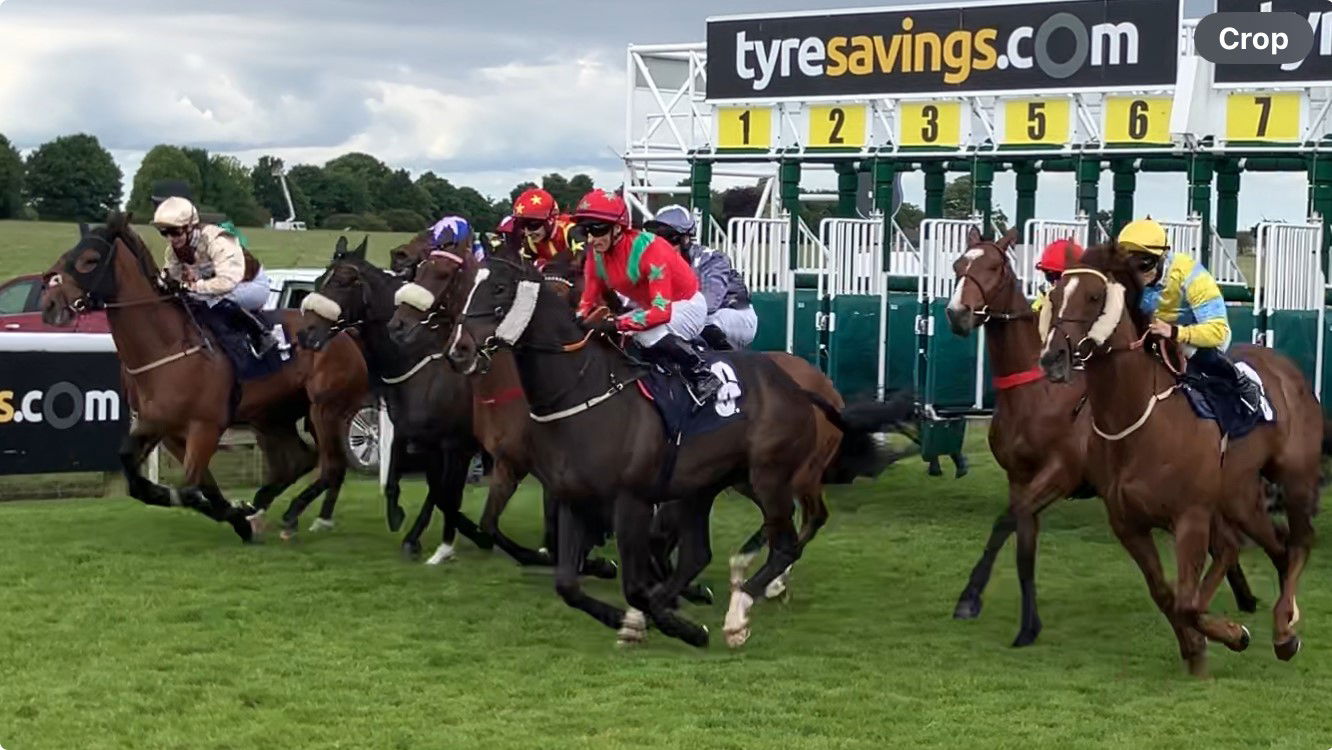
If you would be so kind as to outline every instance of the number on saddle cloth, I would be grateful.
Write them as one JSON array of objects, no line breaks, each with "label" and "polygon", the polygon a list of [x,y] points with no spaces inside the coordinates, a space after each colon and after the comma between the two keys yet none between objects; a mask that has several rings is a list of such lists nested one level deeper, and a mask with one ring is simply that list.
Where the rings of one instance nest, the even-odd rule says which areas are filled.
[{"label": "number on saddle cloth", "polygon": [[722,384],[715,398],[700,407],[688,391],[686,378],[673,366],[668,373],[653,365],[641,381],[647,397],[651,400],[661,416],[668,439],[680,441],[718,429],[737,419],[745,419],[744,400],[745,389],[733,364],[714,352],[703,352],[702,357]]},{"label": "number on saddle cloth", "polygon": [[278,344],[270,349],[263,358],[257,358],[250,346],[248,332],[239,326],[231,317],[232,313],[225,308],[230,302],[210,306],[202,300],[187,297],[192,314],[202,327],[210,333],[214,344],[230,359],[238,381],[244,382],[261,378],[275,373],[294,360],[290,343],[292,339],[280,311],[258,311],[252,312],[277,339]]}]

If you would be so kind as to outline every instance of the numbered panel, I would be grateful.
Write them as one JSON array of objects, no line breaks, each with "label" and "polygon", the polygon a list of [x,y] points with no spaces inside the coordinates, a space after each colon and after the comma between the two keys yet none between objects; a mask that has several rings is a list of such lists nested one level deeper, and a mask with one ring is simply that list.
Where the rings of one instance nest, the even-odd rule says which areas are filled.
[{"label": "numbered panel", "polygon": [[817,105],[808,107],[808,125],[807,148],[862,148],[868,141],[868,104],[847,104]]},{"label": "numbered panel", "polygon": [[899,124],[898,145],[905,147],[926,147],[957,148],[961,143],[964,136],[961,101],[904,101],[899,104]]},{"label": "numbered panel", "polygon": [[1103,125],[1106,144],[1171,144],[1169,125],[1173,101],[1168,97],[1106,97],[1104,101],[1104,121]]},{"label": "numbered panel", "polygon": [[720,107],[715,110],[714,118],[716,122],[716,141],[718,150],[737,149],[768,149],[772,147],[773,123],[773,109],[765,107]]},{"label": "numbered panel", "polygon": [[1003,111],[1001,143],[1005,145],[1039,145],[1060,146],[1071,140],[1071,101],[1066,98],[1044,98],[1006,101],[1002,103]]},{"label": "numbered panel", "polygon": [[1227,97],[1226,122],[1226,141],[1231,142],[1299,142],[1302,132],[1302,114],[1304,98],[1302,92],[1244,92],[1231,94]]}]

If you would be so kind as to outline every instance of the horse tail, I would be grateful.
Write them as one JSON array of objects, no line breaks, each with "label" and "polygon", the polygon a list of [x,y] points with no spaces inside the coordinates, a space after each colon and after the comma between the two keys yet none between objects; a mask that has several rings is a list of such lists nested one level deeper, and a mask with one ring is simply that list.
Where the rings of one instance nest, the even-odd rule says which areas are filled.
[{"label": "horse tail", "polygon": [[872,434],[894,431],[915,415],[915,397],[908,391],[896,392],[886,400],[853,404],[839,410],[819,394],[806,390],[805,395],[843,435],[837,453],[824,473],[824,482],[828,484],[848,484],[858,477],[875,478],[892,463],[915,451],[896,452],[873,439]]}]

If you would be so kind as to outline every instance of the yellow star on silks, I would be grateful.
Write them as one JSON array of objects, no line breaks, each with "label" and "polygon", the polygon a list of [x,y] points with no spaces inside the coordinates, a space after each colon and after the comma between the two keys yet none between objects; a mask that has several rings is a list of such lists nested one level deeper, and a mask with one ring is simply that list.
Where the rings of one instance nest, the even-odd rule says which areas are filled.
[{"label": "yellow star on silks", "polygon": [[658,309],[663,310],[669,305],[669,301],[662,295],[659,292],[652,301],[652,305]]},{"label": "yellow star on silks", "polygon": [[538,195],[531,196],[530,203],[533,205],[540,205],[542,202],[542,196]]},{"label": "yellow star on silks", "polygon": [[572,253],[576,255],[580,253],[584,250],[586,243],[584,240],[571,239],[570,244],[570,249]]},{"label": "yellow star on silks", "polygon": [[525,204],[519,204],[517,208],[517,213],[521,214],[525,213],[526,208]]},{"label": "yellow star on silks", "polygon": [[647,315],[646,311],[641,310],[637,310],[632,313],[630,317],[633,322],[640,325],[645,324]]},{"label": "yellow star on silks", "polygon": [[656,281],[662,279],[664,276],[664,265],[649,264],[649,281]]}]

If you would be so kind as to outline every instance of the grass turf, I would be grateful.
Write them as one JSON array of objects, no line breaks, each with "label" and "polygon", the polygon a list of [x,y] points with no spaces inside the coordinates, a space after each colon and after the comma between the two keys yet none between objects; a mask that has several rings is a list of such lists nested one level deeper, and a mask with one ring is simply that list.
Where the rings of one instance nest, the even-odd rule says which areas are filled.
[{"label": "grass turf", "polygon": [[[74,245],[78,237],[77,225],[72,223],[7,221],[0,221],[0,282],[21,274],[45,272],[62,253]],[[304,267],[322,268],[327,266],[338,237],[345,233],[329,230],[283,231],[255,228],[240,228],[249,241],[251,252],[268,268]],[[389,250],[411,238],[411,233],[363,233],[354,231],[345,234],[354,247],[364,235],[370,237],[369,258],[381,266],[387,266]],[[151,226],[141,225],[135,228],[154,252],[154,257],[160,265],[166,243]]]},{"label": "grass turf", "polygon": [[[979,621],[953,622],[951,608],[1006,493],[1002,476],[973,433],[974,473],[961,480],[928,478],[916,461],[896,465],[879,482],[829,490],[832,520],[794,571],[792,600],[760,603],[753,612],[754,635],[743,651],[727,651],[720,633],[726,602],[685,612],[713,629],[713,645],[700,652],[652,632],[645,647],[619,652],[612,633],[556,598],[548,573],[520,570],[500,553],[481,553],[463,541],[458,561],[434,570],[398,559],[396,538],[385,531],[375,484],[357,479],[343,494],[334,532],[243,548],[227,530],[189,511],[148,508],[126,498],[0,504],[4,606],[0,611],[0,744],[12,750],[51,748],[212,748],[671,747],[700,748],[985,747],[989,748],[1178,747],[1326,748],[1332,741],[1326,697],[1332,689],[1332,597],[1326,557],[1316,553],[1303,579],[1304,651],[1290,664],[1277,663],[1270,648],[1274,574],[1263,556],[1247,550],[1243,562],[1261,602],[1259,614],[1241,616],[1255,637],[1244,655],[1211,646],[1213,680],[1186,677],[1169,628],[1150,602],[1138,570],[1107,532],[1098,500],[1060,503],[1045,515],[1038,574],[1045,631],[1032,649],[1011,649],[1019,607],[1011,548],[1002,555]],[[723,595],[726,557],[759,520],[749,502],[729,494],[718,503],[713,532],[716,559],[704,577]],[[531,544],[538,538],[538,495],[529,484],[505,515],[506,528]],[[618,602],[618,584],[591,580],[588,588]],[[1224,588],[1212,610],[1233,612],[1233,600]],[[477,514],[484,491],[471,488],[466,508]],[[422,487],[412,484],[403,497],[417,503]],[[432,550],[438,525],[424,539]]]}]

